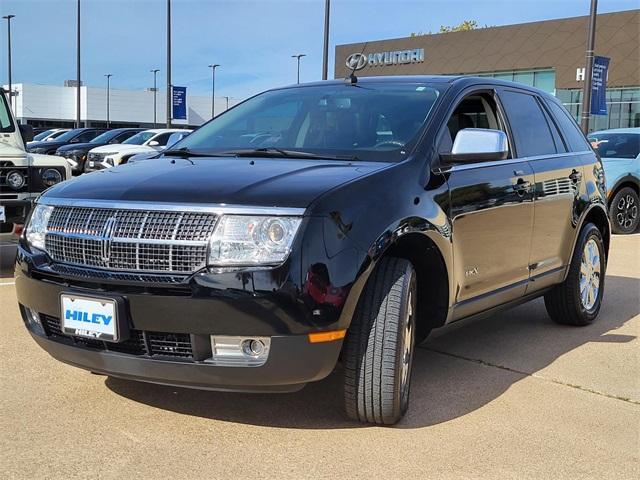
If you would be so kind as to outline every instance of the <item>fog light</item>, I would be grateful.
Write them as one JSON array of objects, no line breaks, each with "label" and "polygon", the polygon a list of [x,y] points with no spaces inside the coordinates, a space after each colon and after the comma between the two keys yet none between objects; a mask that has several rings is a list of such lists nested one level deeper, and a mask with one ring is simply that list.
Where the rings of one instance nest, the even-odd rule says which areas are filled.
[{"label": "fog light", "polygon": [[32,330],[37,333],[44,335],[44,331],[39,314],[35,311],[29,308],[25,308],[25,319],[28,326]]},{"label": "fog light", "polygon": [[211,336],[212,357],[204,362],[212,363],[219,366],[261,366],[266,362],[269,354],[270,341],[270,337],[251,337],[229,336],[217,336]]}]

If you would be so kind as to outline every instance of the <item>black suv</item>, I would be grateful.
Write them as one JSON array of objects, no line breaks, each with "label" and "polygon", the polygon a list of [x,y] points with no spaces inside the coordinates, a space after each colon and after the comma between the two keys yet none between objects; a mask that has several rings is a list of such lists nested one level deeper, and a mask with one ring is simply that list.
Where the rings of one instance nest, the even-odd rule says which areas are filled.
[{"label": "black suv", "polygon": [[51,141],[44,141],[32,143],[27,147],[27,151],[31,153],[54,155],[58,148],[71,144],[85,144],[108,130],[104,129],[92,128],[79,128],[68,131]]},{"label": "black suv", "polygon": [[587,325],[597,317],[602,300],[610,236],[601,163],[570,116],[555,98],[535,89],[487,78],[449,77],[389,77],[331,81],[272,90],[253,97],[210,121],[155,160],[108,169],[55,186],[40,197],[19,247],[16,269],[17,295],[25,325],[37,343],[56,359],[91,371],[128,379],[197,388],[242,391],[293,391],[327,376],[342,358],[346,412],[352,419],[381,424],[396,423],[407,410],[414,348],[433,328],[543,296],[551,319],[567,325]]},{"label": "black suv", "polygon": [[74,175],[78,175],[84,172],[86,162],[89,151],[94,148],[110,144],[119,144],[136,134],[147,129],[139,128],[120,128],[107,131],[97,136],[88,142],[82,143],[74,143],[63,146],[57,149],[55,154],[66,158],[70,165]]}]

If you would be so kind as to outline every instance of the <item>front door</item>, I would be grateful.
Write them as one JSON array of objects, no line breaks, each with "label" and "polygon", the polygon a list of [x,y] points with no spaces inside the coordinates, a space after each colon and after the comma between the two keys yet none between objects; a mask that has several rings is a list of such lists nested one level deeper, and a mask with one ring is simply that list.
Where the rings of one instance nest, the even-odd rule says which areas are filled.
[{"label": "front door", "polygon": [[[452,226],[456,294],[453,319],[464,317],[520,297],[524,294],[529,275],[528,269],[534,212],[533,201],[533,170],[527,161],[514,158],[511,152],[508,159],[451,165],[445,168],[450,194],[450,218]],[[441,142],[440,152],[445,151],[457,132],[465,128],[489,128],[507,131],[503,117],[491,93],[475,93],[468,96],[457,106],[448,123],[449,137],[445,134],[444,146]]]}]

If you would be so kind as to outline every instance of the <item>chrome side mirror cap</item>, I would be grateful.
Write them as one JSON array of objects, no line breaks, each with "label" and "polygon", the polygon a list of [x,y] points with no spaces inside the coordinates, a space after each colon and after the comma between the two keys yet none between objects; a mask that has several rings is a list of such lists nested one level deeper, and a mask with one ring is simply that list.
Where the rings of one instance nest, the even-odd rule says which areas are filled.
[{"label": "chrome side mirror cap", "polygon": [[503,160],[508,157],[508,142],[506,134],[499,130],[472,128],[469,128],[458,131],[450,154],[442,154],[441,156],[445,161],[453,163],[460,162],[473,162],[482,161]]}]

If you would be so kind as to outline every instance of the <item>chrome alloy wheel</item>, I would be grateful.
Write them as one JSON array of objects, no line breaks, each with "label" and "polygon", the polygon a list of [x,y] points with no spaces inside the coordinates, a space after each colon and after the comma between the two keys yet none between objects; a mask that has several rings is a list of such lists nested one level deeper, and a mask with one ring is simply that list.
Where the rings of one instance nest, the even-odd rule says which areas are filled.
[{"label": "chrome alloy wheel", "polygon": [[630,228],[633,224],[638,215],[638,207],[632,195],[627,194],[619,200],[616,206],[616,220],[621,228],[626,229]]},{"label": "chrome alloy wheel", "polygon": [[601,269],[600,254],[598,246],[595,240],[592,238],[585,244],[581,261],[579,281],[580,295],[582,305],[588,312],[595,307],[597,301],[601,282]]},{"label": "chrome alloy wheel", "polygon": [[406,405],[408,400],[410,379],[414,342],[414,316],[413,293],[410,289],[408,296],[406,312],[402,327],[403,329],[403,349],[401,359],[400,391],[402,396],[402,403]]}]

